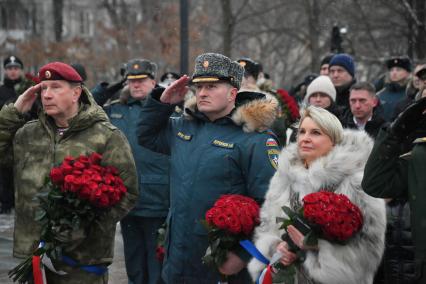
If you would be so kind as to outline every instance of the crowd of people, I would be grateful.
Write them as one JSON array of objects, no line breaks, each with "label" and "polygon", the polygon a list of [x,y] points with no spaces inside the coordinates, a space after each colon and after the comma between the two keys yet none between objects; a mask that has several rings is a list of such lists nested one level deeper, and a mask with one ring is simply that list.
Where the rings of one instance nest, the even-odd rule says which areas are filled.
[{"label": "crowd of people", "polygon": [[[297,263],[296,276],[298,283],[423,283],[426,279],[426,215],[424,211],[426,122],[426,64],[413,65],[407,56],[395,56],[386,61],[387,74],[373,82],[357,81],[356,60],[349,54],[331,54],[324,57],[318,69],[289,91],[275,87],[260,62],[244,56],[234,61],[219,53],[205,53],[197,56],[191,76],[168,72],[159,77],[156,63],[146,59],[131,59],[125,65],[122,78],[114,83],[101,82],[89,90],[85,83],[87,76],[83,65],[52,62],[44,65],[35,77],[24,73],[24,64],[16,55],[4,59],[4,83],[0,87],[0,190],[1,214],[15,213],[13,256],[19,258],[30,256],[39,244],[41,227],[35,218],[39,203],[34,198],[36,194],[45,190],[44,183],[52,167],[70,156],[87,155],[96,152],[103,156],[102,163],[117,168],[128,193],[99,224],[84,232],[85,240],[71,246],[63,252],[78,265],[54,259],[55,272],[46,268],[47,283],[108,283],[108,272],[95,273],[79,267],[107,268],[113,261],[115,223],[120,222],[124,246],[125,265],[129,284],[192,283],[217,283],[227,274],[227,283],[254,283],[268,266],[239,245],[227,253],[225,262],[215,269],[205,265],[202,260],[208,246],[208,232],[203,221],[207,210],[224,194],[239,194],[253,198],[260,206],[260,224],[253,233],[252,240],[259,253],[270,260],[279,252],[278,262],[287,267]],[[297,227],[289,226],[285,231],[275,219],[287,216],[281,209],[285,205],[294,210],[300,209],[304,196],[321,190],[343,194],[360,209],[363,219],[362,229],[344,244],[321,239],[314,246],[306,244],[306,235]],[[164,258],[158,258],[159,231],[165,226]],[[290,248],[288,237],[303,253],[303,257]]]}]

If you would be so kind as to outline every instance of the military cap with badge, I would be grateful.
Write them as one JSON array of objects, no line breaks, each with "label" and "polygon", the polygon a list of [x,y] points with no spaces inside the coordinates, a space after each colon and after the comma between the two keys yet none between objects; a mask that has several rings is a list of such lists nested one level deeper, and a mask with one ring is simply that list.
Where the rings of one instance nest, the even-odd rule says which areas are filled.
[{"label": "military cap with badge", "polygon": [[10,56],[6,58],[3,63],[4,68],[17,67],[23,69],[23,63],[18,57],[14,56]]},{"label": "military cap with badge", "polygon": [[218,82],[222,81],[227,82],[238,89],[240,88],[242,79],[244,73],[244,69],[238,62],[232,61],[227,57],[223,55],[215,53],[206,53],[198,56],[195,61],[195,69],[191,81],[192,84],[210,82]]},{"label": "military cap with badge", "polygon": [[152,79],[154,79],[156,75],[157,69],[157,65],[154,63],[148,60],[144,59],[132,59],[127,63],[126,68],[126,75],[127,79],[131,80],[134,79],[141,79],[149,77]]},{"label": "military cap with badge", "polygon": [[393,57],[389,59],[386,61],[386,65],[389,70],[393,67],[398,67],[404,69],[408,72],[411,72],[411,67],[412,69],[411,63],[411,59],[406,56],[400,56],[396,57]]},{"label": "military cap with badge", "polygon": [[174,72],[166,72],[160,77],[160,81],[159,85],[163,87],[167,87],[168,86],[173,82],[177,80],[181,77],[180,75]]},{"label": "military cap with badge", "polygon": [[245,77],[252,76],[256,79],[257,79],[259,74],[261,70],[261,65],[250,58],[245,57],[237,60],[237,61],[244,69],[245,70],[244,75]]},{"label": "military cap with badge", "polygon": [[52,62],[47,64],[40,68],[39,73],[39,77],[40,81],[53,80],[64,80],[69,82],[78,83],[82,83],[83,79],[75,69],[69,65],[61,62]]}]

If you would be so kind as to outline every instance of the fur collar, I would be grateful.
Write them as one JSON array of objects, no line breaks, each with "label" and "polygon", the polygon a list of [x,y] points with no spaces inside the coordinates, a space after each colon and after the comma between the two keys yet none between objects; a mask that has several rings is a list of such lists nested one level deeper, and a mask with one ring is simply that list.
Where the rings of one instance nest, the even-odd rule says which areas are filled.
[{"label": "fur collar", "polygon": [[[276,98],[268,94],[264,94],[265,96],[260,99],[255,99],[236,107],[232,113],[231,118],[235,124],[242,127],[244,132],[263,132],[271,127],[277,116],[279,104]],[[184,116],[188,119],[193,119],[191,113],[195,113],[197,111],[196,100],[196,96],[191,96],[185,100],[184,109],[185,109]]]}]

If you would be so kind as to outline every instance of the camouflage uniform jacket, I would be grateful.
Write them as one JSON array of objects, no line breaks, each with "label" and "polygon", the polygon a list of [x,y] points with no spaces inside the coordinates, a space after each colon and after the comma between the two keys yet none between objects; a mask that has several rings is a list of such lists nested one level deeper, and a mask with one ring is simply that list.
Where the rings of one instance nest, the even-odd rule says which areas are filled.
[{"label": "camouflage uniform jacket", "polygon": [[[115,230],[116,224],[134,205],[138,197],[136,169],[130,147],[127,140],[119,130],[109,122],[105,113],[94,101],[88,90],[84,89],[80,99],[81,103],[78,115],[69,121],[69,128],[62,136],[58,135],[52,119],[46,116],[43,112],[39,112],[39,119],[25,123],[23,116],[19,114],[13,104],[6,105],[0,112],[0,148],[1,162],[12,162],[14,167],[16,208],[13,252],[15,257],[25,257],[32,253],[39,240],[40,232],[40,226],[34,219],[39,204],[33,197],[42,190],[44,182],[52,167],[60,164],[66,155],[77,156],[97,152],[103,155],[102,164],[113,166],[117,168],[127,188],[128,192],[121,202],[114,207],[104,219],[100,220],[102,230],[98,223],[92,227],[86,239],[80,244],[67,251],[67,255],[75,259],[82,264],[109,264],[112,260]],[[13,153],[9,150],[13,149]]]}]

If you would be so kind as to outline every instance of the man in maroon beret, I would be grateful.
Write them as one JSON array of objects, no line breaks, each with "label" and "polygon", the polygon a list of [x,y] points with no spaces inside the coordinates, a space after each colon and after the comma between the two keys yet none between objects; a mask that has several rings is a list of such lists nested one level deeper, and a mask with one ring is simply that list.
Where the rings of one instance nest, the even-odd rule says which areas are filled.
[{"label": "man in maroon beret", "polygon": [[[56,271],[65,271],[66,275],[59,275],[45,268],[48,283],[108,283],[107,267],[112,261],[113,248],[116,224],[134,205],[138,197],[138,187],[136,169],[132,153],[128,142],[120,130],[110,123],[105,113],[94,101],[91,94],[82,84],[82,77],[70,66],[60,62],[53,62],[42,67],[39,72],[40,83],[30,88],[21,95],[14,104],[5,105],[0,113],[0,163],[14,164],[15,174],[16,209],[13,253],[15,257],[22,258],[31,255],[40,240],[41,226],[33,219],[40,203],[34,200],[35,195],[46,190],[44,183],[53,165],[58,165],[68,156],[88,155],[95,152],[103,155],[101,164],[116,167],[128,191],[123,199],[108,212],[108,216],[92,226],[89,230],[82,229],[59,235],[62,241],[72,242],[72,246],[64,248],[63,258],[52,260]],[[32,106],[39,95],[44,109],[39,112],[38,119],[26,123],[23,116]]]}]

